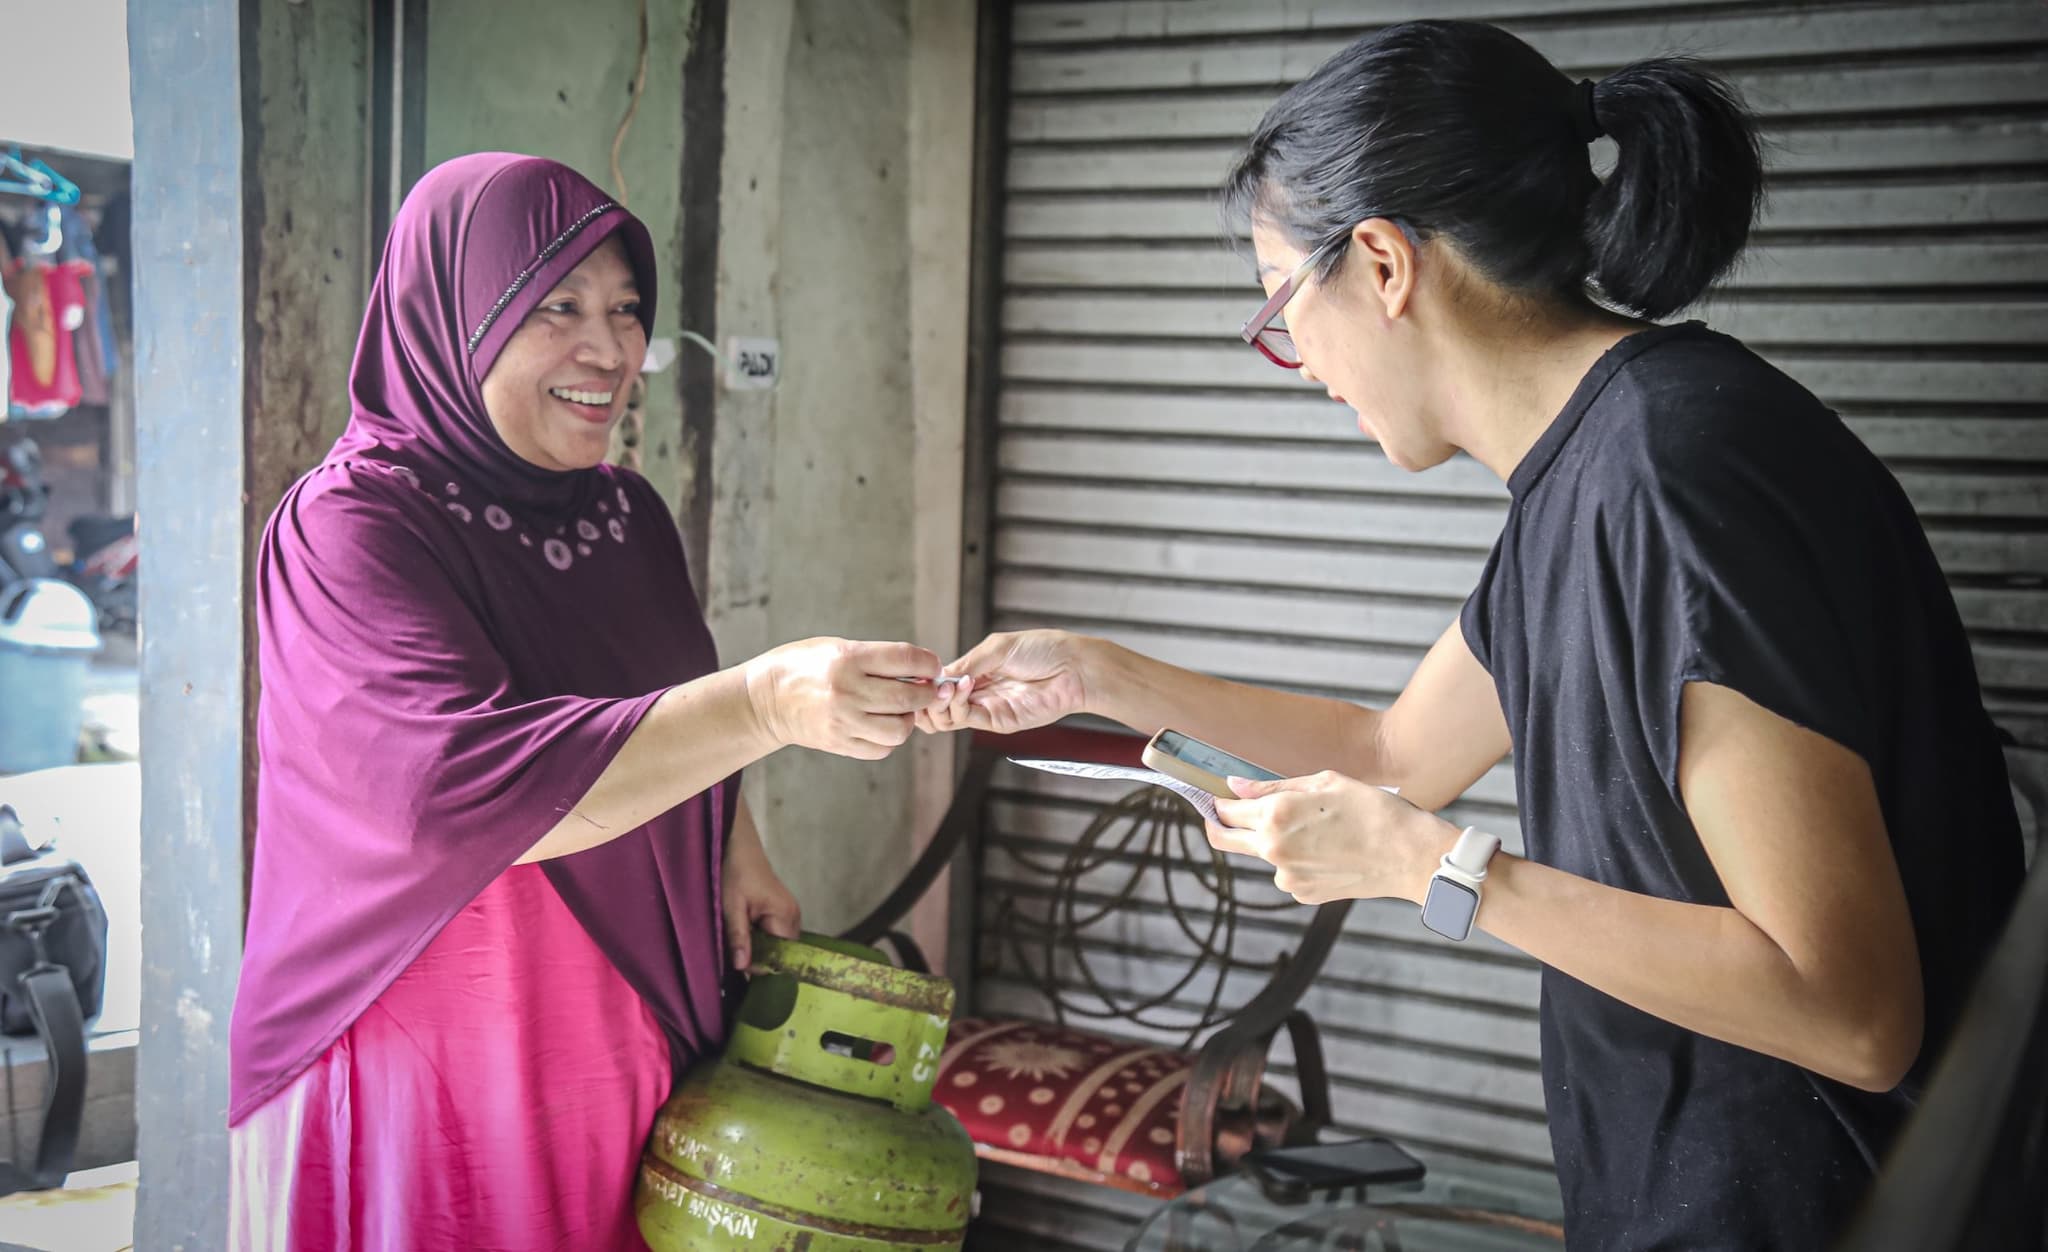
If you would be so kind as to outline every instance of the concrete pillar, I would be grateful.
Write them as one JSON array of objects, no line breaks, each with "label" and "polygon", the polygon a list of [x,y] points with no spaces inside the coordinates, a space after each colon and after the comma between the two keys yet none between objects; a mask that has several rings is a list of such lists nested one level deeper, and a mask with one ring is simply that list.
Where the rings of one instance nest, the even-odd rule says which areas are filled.
[{"label": "concrete pillar", "polygon": [[[914,638],[949,660],[973,641],[960,638],[972,244],[976,129],[977,5],[950,0],[910,0],[908,90],[909,205],[908,210],[913,512],[911,532]],[[911,824],[920,845],[936,830],[953,796],[960,746],[959,737],[918,736],[911,747]],[[912,918],[911,933],[939,971],[959,963],[948,958],[948,901],[952,884],[942,878]]]},{"label": "concrete pillar", "polygon": [[136,146],[133,170],[138,499],[151,557],[143,595],[143,1024],[138,1070],[138,1249],[214,1252],[226,1246],[228,1022],[240,956],[254,763],[250,724],[255,692],[250,573],[262,523],[285,486],[321,453],[346,421],[345,375],[362,304],[366,60],[365,5],[246,3],[241,0],[131,0],[128,16]]}]

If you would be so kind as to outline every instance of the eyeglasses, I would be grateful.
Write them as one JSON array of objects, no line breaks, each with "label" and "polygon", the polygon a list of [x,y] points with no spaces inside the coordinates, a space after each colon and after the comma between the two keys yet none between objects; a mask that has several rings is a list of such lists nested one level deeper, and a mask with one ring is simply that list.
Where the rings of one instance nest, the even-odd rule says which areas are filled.
[{"label": "eyeglasses", "polygon": [[1335,247],[1349,241],[1348,233],[1311,252],[1242,328],[1241,337],[1275,365],[1287,370],[1300,370],[1302,364],[1291,336],[1284,326],[1274,326],[1298,289],[1300,282],[1316,263]]}]

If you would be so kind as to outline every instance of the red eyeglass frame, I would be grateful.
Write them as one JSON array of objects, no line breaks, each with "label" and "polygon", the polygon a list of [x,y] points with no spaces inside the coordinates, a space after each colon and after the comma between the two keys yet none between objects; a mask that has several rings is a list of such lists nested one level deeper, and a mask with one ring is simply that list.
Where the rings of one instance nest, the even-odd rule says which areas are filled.
[{"label": "red eyeglass frame", "polygon": [[1300,282],[1320,259],[1337,245],[1348,242],[1348,233],[1311,252],[1241,329],[1240,337],[1278,367],[1289,370],[1302,369],[1302,362],[1294,357],[1294,346],[1290,333],[1283,328],[1271,328],[1269,324],[1276,320],[1298,290]]}]

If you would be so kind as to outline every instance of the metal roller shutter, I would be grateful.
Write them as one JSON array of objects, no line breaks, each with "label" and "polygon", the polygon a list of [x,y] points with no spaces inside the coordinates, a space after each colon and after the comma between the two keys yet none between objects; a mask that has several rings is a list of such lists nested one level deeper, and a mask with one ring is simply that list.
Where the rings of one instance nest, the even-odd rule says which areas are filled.
[{"label": "metal roller shutter", "polygon": [[[1661,51],[1696,52],[1728,72],[1763,116],[1772,144],[1770,198],[1744,267],[1694,315],[1744,339],[1836,406],[1898,475],[1920,510],[1973,635],[1988,702],[2021,738],[2048,742],[2048,30],[2048,10],[2035,3],[1654,3],[1649,0],[1295,0],[1150,0],[1020,3],[1013,6],[992,578],[995,627],[1056,624],[1106,635],[1167,660],[1233,678],[1381,703],[1392,697],[1468,593],[1504,515],[1505,489],[1464,458],[1419,476],[1395,469],[1355,433],[1350,413],[1261,360],[1234,337],[1260,297],[1244,262],[1219,245],[1214,193],[1233,153],[1272,98],[1362,32],[1403,18],[1457,16],[1496,21],[1526,38],[1571,74],[1591,76]],[[1501,946],[1436,944],[1401,906],[1361,905],[1309,1006],[1327,1033],[1339,1121],[1441,1154],[1542,1172],[1550,1159],[1536,1074],[1535,966]],[[996,804],[981,889],[985,906],[1032,885],[1035,859],[1076,836],[1100,791],[1009,774]],[[1173,949],[1141,909],[1101,968],[1140,983]],[[1501,765],[1454,812],[1518,842],[1511,771]],[[1032,1011],[1032,990],[985,942],[980,1005]]]}]

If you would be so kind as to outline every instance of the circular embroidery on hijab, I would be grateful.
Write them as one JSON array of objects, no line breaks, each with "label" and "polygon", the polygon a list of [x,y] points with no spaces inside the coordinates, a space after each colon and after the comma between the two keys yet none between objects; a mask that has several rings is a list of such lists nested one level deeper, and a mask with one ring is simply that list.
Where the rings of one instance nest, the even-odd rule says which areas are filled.
[{"label": "circular embroidery on hijab", "polygon": [[499,531],[508,530],[512,524],[512,519],[508,512],[495,503],[486,507],[484,515],[488,525],[493,529]]},{"label": "circular embroidery on hijab", "polygon": [[532,547],[533,542],[531,536],[523,533],[518,537],[521,544],[526,547]]},{"label": "circular embroidery on hijab", "polygon": [[631,510],[631,505],[627,494],[623,486],[617,489],[617,500],[622,513],[630,514]]},{"label": "circular embroidery on hijab", "polygon": [[579,519],[576,525],[578,534],[583,540],[592,541],[600,538],[600,532],[596,525],[586,519]]},{"label": "circular embroidery on hijab", "polygon": [[449,501],[446,506],[449,511],[465,523],[471,522],[474,513],[466,506],[455,501]]},{"label": "circular embroidery on hijab", "polygon": [[622,543],[625,541],[625,529],[622,521],[617,518],[610,518],[608,525],[608,529],[611,537],[614,541]]},{"label": "circular embroidery on hijab", "polygon": [[459,484],[451,481],[445,484],[445,491],[448,496],[458,496],[461,490]]},{"label": "circular embroidery on hijab", "polygon": [[592,549],[588,543],[578,543],[576,547],[577,553],[588,558],[592,553]]},{"label": "circular embroidery on hijab", "polygon": [[391,471],[394,476],[416,488],[421,487],[421,482],[417,474],[407,466],[392,466]]},{"label": "circular embroidery on hijab", "polygon": [[550,564],[558,570],[566,570],[572,565],[573,557],[569,546],[560,539],[550,538],[544,542],[544,553]]}]

